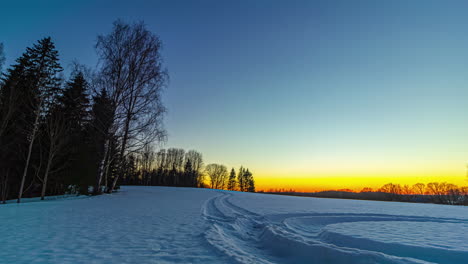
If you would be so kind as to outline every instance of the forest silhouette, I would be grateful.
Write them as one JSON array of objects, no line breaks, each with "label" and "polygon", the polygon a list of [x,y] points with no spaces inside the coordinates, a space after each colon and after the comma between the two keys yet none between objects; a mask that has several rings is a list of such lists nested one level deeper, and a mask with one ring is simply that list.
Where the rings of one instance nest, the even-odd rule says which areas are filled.
[{"label": "forest silhouette", "polygon": [[[65,79],[59,57],[59,53],[50,37],[45,37],[26,50],[2,75],[0,87],[0,200],[3,204],[10,199],[17,199],[18,204],[23,197],[45,197],[51,195],[74,194],[93,194],[110,193],[118,189],[120,184],[135,185],[154,185],[192,187],[206,187],[255,192],[253,174],[242,166],[237,174],[233,168],[229,177],[226,166],[212,163],[204,167],[202,154],[194,150],[187,151],[175,148],[153,150],[167,139],[163,121],[166,109],[161,99],[162,93],[167,86],[169,75],[163,63],[161,52],[162,43],[158,36],[148,30],[143,22],[129,24],[117,19],[110,33],[98,36],[95,47],[99,62],[96,69],[74,63],[69,77]],[[2,43],[0,47],[0,67],[5,61]]]}]

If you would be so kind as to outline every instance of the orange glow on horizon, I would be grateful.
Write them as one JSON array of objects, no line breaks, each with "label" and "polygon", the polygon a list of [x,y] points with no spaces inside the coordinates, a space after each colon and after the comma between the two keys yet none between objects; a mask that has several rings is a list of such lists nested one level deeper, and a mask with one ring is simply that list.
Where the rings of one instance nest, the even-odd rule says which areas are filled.
[{"label": "orange glow on horizon", "polygon": [[292,189],[297,192],[314,192],[328,190],[349,189],[358,192],[365,187],[369,187],[376,190],[385,184],[390,183],[405,185],[412,185],[418,183],[422,183],[426,184],[430,182],[446,182],[461,186],[468,186],[468,181],[466,176],[437,176],[397,176],[393,177],[389,176],[381,176],[377,177],[365,176],[326,176],[316,177],[294,176],[290,177],[278,176],[273,177],[257,176],[256,179],[256,189],[259,191],[267,191],[270,189]]},{"label": "orange glow on horizon", "polygon": [[300,161],[294,160],[284,163],[276,163],[272,166],[267,163],[260,164],[260,166],[251,166],[257,190],[280,189],[292,189],[299,192],[311,192],[328,190],[349,189],[360,192],[365,186],[376,190],[388,183],[412,186],[417,183],[446,182],[460,186],[468,186],[467,168],[464,159],[465,154],[458,156],[446,156],[442,158],[429,157],[424,155],[408,156],[388,156],[386,160],[382,155],[368,156],[349,156],[348,158],[341,156],[336,157],[331,154],[328,156],[305,159]]}]

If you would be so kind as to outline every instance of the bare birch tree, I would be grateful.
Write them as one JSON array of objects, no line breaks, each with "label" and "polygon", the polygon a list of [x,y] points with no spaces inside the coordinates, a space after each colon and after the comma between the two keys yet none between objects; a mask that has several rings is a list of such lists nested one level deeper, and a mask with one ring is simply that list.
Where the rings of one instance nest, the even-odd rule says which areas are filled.
[{"label": "bare birch tree", "polygon": [[101,58],[101,81],[107,90],[114,104],[115,117],[114,121],[118,128],[116,132],[120,139],[119,162],[119,172],[114,179],[108,192],[113,191],[123,170],[122,166],[128,153],[142,148],[149,141],[162,141],[165,137],[165,132],[162,126],[162,119],[166,110],[161,101],[161,92],[167,81],[168,77],[166,70],[162,67],[161,48],[161,42],[157,36],[146,29],[144,23],[126,24],[121,21],[116,21],[112,32],[107,35],[99,36],[96,47]]}]

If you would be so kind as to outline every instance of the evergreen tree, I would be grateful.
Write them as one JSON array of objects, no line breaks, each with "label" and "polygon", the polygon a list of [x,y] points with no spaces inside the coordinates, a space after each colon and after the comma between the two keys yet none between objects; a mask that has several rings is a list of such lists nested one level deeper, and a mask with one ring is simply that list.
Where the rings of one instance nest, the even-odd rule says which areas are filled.
[{"label": "evergreen tree", "polygon": [[23,169],[18,195],[18,204],[23,194],[25,181],[28,174],[33,147],[34,142],[38,134],[42,118],[47,115],[57,98],[61,88],[59,74],[62,70],[58,57],[58,53],[50,37],[40,40],[31,48],[27,48],[26,52],[17,61],[17,65],[12,68],[20,74],[20,78],[16,79],[12,84],[15,88],[24,90],[26,97],[24,98],[25,106],[21,111],[27,112],[22,121],[24,125],[24,130],[27,140],[27,145],[26,158]]},{"label": "evergreen tree", "polygon": [[67,130],[67,135],[68,139],[66,152],[62,153],[64,158],[63,161],[67,166],[64,172],[64,185],[73,185],[77,187],[79,192],[86,194],[88,190],[88,185],[93,185],[94,181],[92,176],[95,169],[92,157],[94,153],[93,150],[93,135],[86,131],[87,123],[89,120],[89,106],[90,108],[88,93],[89,85],[81,71],[74,72],[71,78],[66,84],[63,94],[59,99],[59,108],[64,118]]},{"label": "evergreen tree", "polygon": [[239,190],[243,192],[245,191],[246,184],[245,180],[245,176],[244,175],[245,171],[243,167],[241,166],[239,170],[237,178],[238,178],[238,182]]},{"label": "evergreen tree", "polygon": [[26,151],[27,145],[27,138],[24,132],[26,125],[26,120],[32,119],[32,112],[26,111],[29,93],[29,87],[25,84],[26,72],[26,60],[22,57],[9,69],[0,82],[0,162],[0,184],[1,198],[2,202],[11,197],[13,192],[18,190],[20,179],[18,175],[21,173],[20,168],[24,166],[22,154]]},{"label": "evergreen tree", "polygon": [[236,186],[236,174],[234,168],[232,168],[230,174],[228,182],[228,190],[235,190]]},{"label": "evergreen tree", "polygon": [[59,102],[62,110],[67,120],[67,124],[70,132],[76,134],[82,132],[89,115],[89,96],[87,92],[89,86],[81,71],[75,73],[69,82],[67,82],[66,86],[63,92],[63,95],[59,98]]},{"label": "evergreen tree", "polygon": [[245,187],[245,191],[250,192],[255,192],[255,184],[253,176],[251,172],[247,169],[244,173],[244,177],[246,185]]}]

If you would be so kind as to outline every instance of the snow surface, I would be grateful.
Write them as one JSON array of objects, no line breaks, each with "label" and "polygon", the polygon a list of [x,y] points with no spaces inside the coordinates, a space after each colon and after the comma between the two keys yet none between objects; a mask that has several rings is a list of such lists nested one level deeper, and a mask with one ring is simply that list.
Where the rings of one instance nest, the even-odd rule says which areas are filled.
[{"label": "snow surface", "polygon": [[468,263],[468,207],[436,205],[281,196],[201,189],[160,187],[136,187],[124,186],[118,193],[87,198],[55,200],[30,203],[0,205],[0,263],[352,263]]}]

